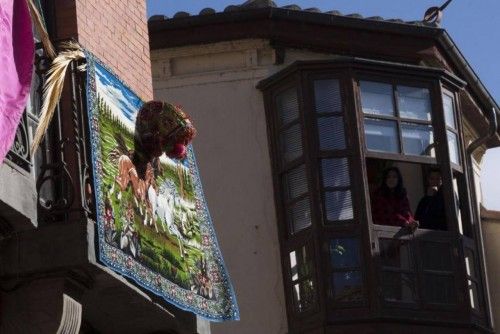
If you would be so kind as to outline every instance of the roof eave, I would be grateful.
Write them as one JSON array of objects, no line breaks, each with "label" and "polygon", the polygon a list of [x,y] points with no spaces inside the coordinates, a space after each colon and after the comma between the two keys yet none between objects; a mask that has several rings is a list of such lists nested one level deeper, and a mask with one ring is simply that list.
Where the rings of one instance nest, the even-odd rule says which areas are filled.
[{"label": "roof eave", "polygon": [[420,35],[433,35],[444,29],[431,24],[412,24],[395,20],[377,20],[324,13],[311,12],[279,8],[268,7],[264,8],[252,9],[223,12],[207,15],[202,15],[182,17],[163,20],[156,20],[148,22],[150,32],[156,32],[188,28],[195,26],[213,24],[219,24],[240,21],[249,21],[263,19],[298,21],[302,23],[311,23],[321,25],[336,25],[334,26],[356,29],[364,29]]},{"label": "roof eave", "polygon": [[[190,16],[149,22],[149,28],[150,36],[157,36],[170,31],[181,30],[208,25],[217,25],[238,22],[267,20],[280,21],[292,21],[310,24],[371,31],[429,38],[435,40],[460,74],[467,83],[472,93],[476,96],[482,108],[495,108],[500,118],[500,108],[451,38],[445,29],[431,25],[419,25],[400,22],[393,22],[385,20],[371,20],[363,18],[288,9],[271,7],[266,8],[244,9],[229,11],[207,15]],[[151,49],[168,48],[162,43],[155,43],[154,38],[151,38]],[[488,147],[500,146],[500,134],[495,139],[488,143]]]}]

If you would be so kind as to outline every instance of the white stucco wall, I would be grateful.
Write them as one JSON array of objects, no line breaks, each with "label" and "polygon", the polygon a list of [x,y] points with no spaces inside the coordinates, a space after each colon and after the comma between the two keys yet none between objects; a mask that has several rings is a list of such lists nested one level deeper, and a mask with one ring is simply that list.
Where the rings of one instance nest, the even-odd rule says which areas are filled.
[{"label": "white stucco wall", "polygon": [[491,307],[491,311],[496,331],[499,331],[500,321],[500,279],[499,281],[500,274],[500,212],[483,212],[482,216],[482,228],[485,254],[489,287],[489,291]]},{"label": "white stucco wall", "polygon": [[[336,56],[299,50],[286,50],[285,62],[279,66],[274,64],[274,51],[265,40],[246,40],[242,41],[215,43],[208,45],[156,50],[151,55],[153,70],[154,98],[182,105],[191,116],[199,132],[194,145],[205,192],[222,251],[237,294],[242,321],[210,325],[213,334],[287,334],[287,325],[271,171],[264,106],[262,94],[256,88],[257,83],[298,60],[332,59]],[[483,221],[483,232],[493,314],[496,322],[500,324],[500,285],[494,278],[500,275],[500,219]],[[476,186],[480,197],[481,193],[479,180],[480,170],[479,164],[475,164]],[[471,140],[477,136],[471,132]]]},{"label": "white stucco wall", "polygon": [[273,189],[264,106],[261,92],[255,88],[257,83],[296,60],[311,59],[323,59],[331,56],[291,50],[287,52],[284,65],[274,65],[274,52],[266,41],[257,40],[218,43],[208,45],[152,51],[155,98],[182,105],[192,117],[199,133],[194,144],[205,193],[223,254],[236,291],[241,313],[241,322],[212,324],[212,334],[281,334],[287,332],[287,325]]}]

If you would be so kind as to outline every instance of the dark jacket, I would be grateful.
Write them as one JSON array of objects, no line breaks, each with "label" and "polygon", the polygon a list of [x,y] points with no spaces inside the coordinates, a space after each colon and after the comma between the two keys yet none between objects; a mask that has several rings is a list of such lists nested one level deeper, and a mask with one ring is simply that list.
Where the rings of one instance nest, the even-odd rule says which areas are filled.
[{"label": "dark jacket", "polygon": [[419,203],[415,215],[415,219],[419,221],[419,228],[438,230],[447,230],[446,216],[445,211],[445,205],[443,193],[441,187],[434,195],[430,196],[427,195],[422,198]]}]

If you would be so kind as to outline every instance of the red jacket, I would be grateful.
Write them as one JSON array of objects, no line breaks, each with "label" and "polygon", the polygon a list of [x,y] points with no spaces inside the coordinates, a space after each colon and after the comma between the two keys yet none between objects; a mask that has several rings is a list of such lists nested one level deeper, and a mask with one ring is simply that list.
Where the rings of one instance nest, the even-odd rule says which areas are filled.
[{"label": "red jacket", "polygon": [[371,199],[372,219],[374,224],[405,227],[409,224],[414,222],[414,218],[410,208],[409,201],[406,195],[399,197],[392,195],[386,196],[379,190],[374,193]]}]

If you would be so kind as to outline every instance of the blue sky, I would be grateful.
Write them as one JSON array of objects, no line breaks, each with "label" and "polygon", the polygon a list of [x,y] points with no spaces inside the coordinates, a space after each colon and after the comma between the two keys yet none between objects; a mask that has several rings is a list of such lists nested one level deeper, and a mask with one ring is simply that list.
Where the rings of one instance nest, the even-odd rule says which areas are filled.
[{"label": "blue sky", "polygon": [[103,67],[96,63],[96,84],[101,96],[107,103],[110,107],[113,113],[133,132],[134,130],[134,125],[137,112],[143,103],[130,89],[126,87]]},{"label": "blue sky", "polygon": [[[453,0],[444,13],[442,25],[448,31],[450,35],[496,101],[500,103],[500,0]],[[333,10],[340,10],[343,14],[358,13],[364,16],[381,16],[387,19],[392,18],[400,18],[404,20],[417,20],[421,19],[426,9],[432,6],[441,5],[445,0],[334,0],[313,0],[309,1],[293,0],[289,1],[275,0],[278,6],[297,4],[303,8],[316,7],[324,11]],[[185,11],[195,15],[204,7],[211,7],[221,12],[227,5],[244,3],[244,0],[182,0],[148,0],[148,15],[161,14],[171,17],[178,11]],[[487,208],[500,210],[500,182],[498,182],[497,170],[500,166],[500,147],[489,151],[486,155],[482,174],[483,192]]]}]

